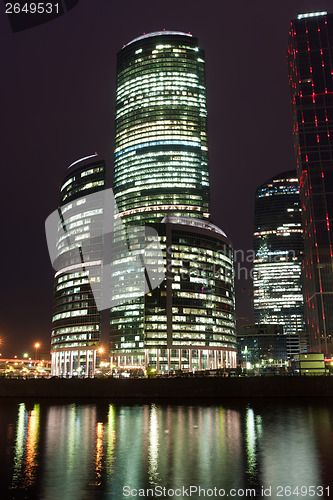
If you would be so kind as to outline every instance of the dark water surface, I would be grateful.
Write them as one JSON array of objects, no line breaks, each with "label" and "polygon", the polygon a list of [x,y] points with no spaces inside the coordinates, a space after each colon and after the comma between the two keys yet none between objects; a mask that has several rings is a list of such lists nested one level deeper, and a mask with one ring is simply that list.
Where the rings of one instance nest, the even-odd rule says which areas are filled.
[{"label": "dark water surface", "polygon": [[0,499],[84,500],[113,498],[117,500],[128,498],[288,498],[292,499],[333,498],[333,403],[324,401],[307,403],[264,400],[250,404],[232,401],[220,403],[186,405],[159,403],[133,405],[104,402],[96,404],[83,402],[69,403],[24,400],[16,401],[2,399],[0,403]]}]

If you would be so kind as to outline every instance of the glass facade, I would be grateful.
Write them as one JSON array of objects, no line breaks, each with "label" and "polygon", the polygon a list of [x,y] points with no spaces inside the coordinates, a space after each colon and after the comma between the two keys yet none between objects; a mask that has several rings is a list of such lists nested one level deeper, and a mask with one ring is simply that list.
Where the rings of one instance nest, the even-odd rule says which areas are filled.
[{"label": "glass facade", "polygon": [[120,366],[126,364],[152,366],[162,373],[179,370],[197,370],[213,368],[232,367],[236,364],[233,260],[233,251],[229,240],[221,230],[209,222],[186,217],[167,216],[161,223],[154,225],[164,245],[164,258],[160,265],[165,265],[166,279],[161,285],[145,295],[144,300],[122,305],[111,309],[111,351]]},{"label": "glass facade", "polygon": [[[134,226],[150,225],[157,231],[163,250],[163,258],[156,265],[165,272],[166,277],[162,284],[145,295],[111,309],[111,333],[110,340],[112,363],[120,367],[125,365],[148,366],[161,373],[179,370],[194,370],[236,366],[236,353],[232,246],[226,235],[209,221],[209,183],[205,70],[204,52],[198,47],[198,40],[187,33],[164,31],[142,35],[125,46],[118,55],[114,168],[114,192],[119,212],[114,216],[123,222],[132,238]],[[155,259],[154,251],[145,251],[145,260]],[[147,237],[137,245],[147,245]]]},{"label": "glass facade", "polygon": [[292,100],[294,141],[297,164],[304,234],[304,291],[306,323],[310,336],[311,346],[313,350],[332,354],[333,314],[333,255],[331,230],[333,226],[333,77],[333,15],[325,12],[300,14],[297,19],[292,21],[289,34],[288,56],[289,78]]},{"label": "glass facade", "polygon": [[198,40],[190,35],[182,33],[164,31],[142,36],[126,45],[118,55],[117,67],[116,117],[114,163],[114,192],[120,215],[124,222],[135,224],[158,222],[169,212],[178,216],[201,217],[209,217],[209,181],[207,135],[207,121],[204,53],[198,46]]},{"label": "glass facade", "polygon": [[283,334],[283,325],[261,324],[259,325],[248,325],[239,329],[237,333],[238,351],[238,363],[244,367],[250,369],[254,368],[264,372],[267,369],[279,366],[287,367],[286,362],[289,356],[287,342],[287,336]]},{"label": "glass facade", "polygon": [[[101,271],[102,251],[103,213],[103,191],[105,187],[105,165],[103,160],[84,162],[78,163],[77,168],[71,168],[69,172],[63,179],[60,186],[60,197],[58,231],[56,244],[57,258],[54,264],[56,271],[55,276],[54,305],[51,340],[52,371],[53,375],[63,376],[82,375],[88,376],[93,375],[96,362],[96,350],[101,338],[101,316],[96,306],[96,297],[92,292],[90,283],[95,282],[94,294],[98,293]],[[91,200],[90,194],[94,194],[93,204]],[[100,234],[95,239],[92,234]]]},{"label": "glass facade", "polygon": [[[298,182],[296,171],[288,171],[270,179],[257,189],[255,204],[254,233],[254,246],[255,256],[253,272],[255,324],[276,324],[283,325],[284,333],[289,336],[297,334],[304,329],[304,312],[301,274],[303,254],[303,237]],[[289,353],[294,355],[295,343],[291,338]]]}]

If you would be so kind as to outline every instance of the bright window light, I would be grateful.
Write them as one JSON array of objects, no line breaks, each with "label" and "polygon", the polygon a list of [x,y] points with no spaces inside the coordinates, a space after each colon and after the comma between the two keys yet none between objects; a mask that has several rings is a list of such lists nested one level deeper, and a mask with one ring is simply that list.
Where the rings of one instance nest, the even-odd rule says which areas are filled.
[{"label": "bright window light", "polygon": [[299,20],[306,18],[309,18],[323,16],[327,15],[327,11],[322,11],[320,12],[315,12],[299,14],[297,17],[298,21]]}]

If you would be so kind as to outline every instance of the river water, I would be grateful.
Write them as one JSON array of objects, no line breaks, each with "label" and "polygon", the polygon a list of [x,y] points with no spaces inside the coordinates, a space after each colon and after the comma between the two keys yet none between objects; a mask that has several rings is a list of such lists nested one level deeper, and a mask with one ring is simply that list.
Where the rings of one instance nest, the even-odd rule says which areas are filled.
[{"label": "river water", "polygon": [[141,498],[292,498],[333,498],[333,402],[299,402],[266,400],[249,403],[232,401],[188,404],[169,404],[165,403],[139,404],[69,402],[23,401],[1,400],[0,415],[0,442],[1,452],[0,499],[79,500]]}]

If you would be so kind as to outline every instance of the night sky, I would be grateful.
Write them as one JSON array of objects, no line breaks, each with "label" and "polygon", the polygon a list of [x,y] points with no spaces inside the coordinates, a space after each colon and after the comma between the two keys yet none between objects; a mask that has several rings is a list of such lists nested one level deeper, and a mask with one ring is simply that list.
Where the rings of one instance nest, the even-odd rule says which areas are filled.
[{"label": "night sky", "polygon": [[[116,55],[123,45],[144,32],[166,29],[190,32],[199,39],[199,45],[206,51],[206,62],[212,221],[223,229],[232,241],[235,249],[251,250],[255,189],[273,175],[295,167],[291,128],[291,108],[287,74],[286,51],[290,21],[301,12],[330,10],[332,0],[281,0],[277,2],[262,0],[230,2],[218,1],[142,1],[80,0],[77,6],[59,18],[35,28],[13,33],[2,4],[0,13],[1,53],[1,230],[1,274],[0,351],[3,357],[30,352],[35,341],[42,341],[43,351],[49,351],[51,326],[53,291],[53,272],[47,250],[44,228],[45,218],[57,208],[59,183],[69,164],[79,158],[97,152],[104,156],[111,175],[112,170],[116,65]],[[251,287],[251,280],[241,279],[237,284],[236,310],[242,322],[251,321],[250,296],[240,290]]]}]

